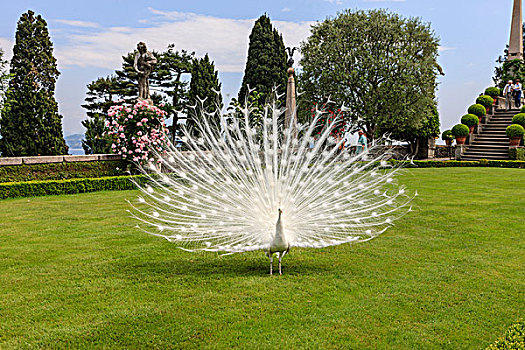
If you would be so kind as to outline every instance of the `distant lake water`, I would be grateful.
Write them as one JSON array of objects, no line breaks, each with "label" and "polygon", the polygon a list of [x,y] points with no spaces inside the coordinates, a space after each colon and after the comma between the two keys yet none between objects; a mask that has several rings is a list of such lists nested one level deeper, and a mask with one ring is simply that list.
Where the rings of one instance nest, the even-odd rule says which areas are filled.
[{"label": "distant lake water", "polygon": [[83,155],[85,154],[83,149],[69,148],[68,153],[71,155]]}]

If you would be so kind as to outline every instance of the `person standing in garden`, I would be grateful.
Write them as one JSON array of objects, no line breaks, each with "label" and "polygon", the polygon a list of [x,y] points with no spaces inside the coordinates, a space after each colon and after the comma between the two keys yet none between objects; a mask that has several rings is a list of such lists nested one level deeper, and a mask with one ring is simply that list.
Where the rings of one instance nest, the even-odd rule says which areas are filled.
[{"label": "person standing in garden", "polygon": [[513,86],[514,96],[515,102],[515,106],[518,110],[521,106],[522,86],[519,79],[516,79],[516,83]]},{"label": "person standing in garden", "polygon": [[357,150],[356,148],[357,154],[359,154],[367,151],[367,139],[366,134],[362,131],[364,130],[359,130],[358,133],[359,136],[357,144]]},{"label": "person standing in garden", "polygon": [[511,109],[512,98],[513,92],[513,88],[514,88],[512,80],[509,80],[505,87],[504,86],[503,95],[506,100],[506,109],[509,110]]}]

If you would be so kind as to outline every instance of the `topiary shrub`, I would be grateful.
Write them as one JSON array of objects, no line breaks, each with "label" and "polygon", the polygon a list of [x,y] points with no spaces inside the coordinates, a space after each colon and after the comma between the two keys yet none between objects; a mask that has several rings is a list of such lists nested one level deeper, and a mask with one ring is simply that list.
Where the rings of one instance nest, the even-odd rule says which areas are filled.
[{"label": "topiary shrub", "polygon": [[517,124],[513,124],[509,126],[508,126],[506,130],[506,133],[509,138],[514,138],[521,137],[525,134],[525,130],[522,125]]},{"label": "topiary shrub", "polygon": [[[519,113],[515,115],[514,115],[512,119],[512,124],[518,124],[525,128],[525,113]],[[525,107],[522,107],[522,109],[525,108]]]},{"label": "topiary shrub", "polygon": [[479,104],[474,104],[468,108],[468,114],[473,114],[479,117],[482,117],[486,115],[486,109],[483,105]]},{"label": "topiary shrub", "polygon": [[494,101],[494,100],[491,96],[485,95],[481,95],[483,96],[479,96],[476,100],[476,104],[479,104],[483,106],[487,109],[491,107],[493,105]]},{"label": "topiary shrub", "polygon": [[484,94],[492,97],[495,98],[500,95],[500,89],[496,87],[489,87],[485,90]]},{"label": "topiary shrub", "polygon": [[454,139],[454,135],[452,134],[451,130],[446,130],[442,133],[441,138],[444,141],[450,141]]},{"label": "topiary shrub", "polygon": [[465,137],[469,135],[469,128],[467,125],[461,124],[456,124],[451,130],[452,134],[457,138],[458,137]]},{"label": "topiary shrub", "polygon": [[469,127],[475,126],[479,124],[479,119],[476,115],[472,114],[465,114],[461,119],[461,123]]}]

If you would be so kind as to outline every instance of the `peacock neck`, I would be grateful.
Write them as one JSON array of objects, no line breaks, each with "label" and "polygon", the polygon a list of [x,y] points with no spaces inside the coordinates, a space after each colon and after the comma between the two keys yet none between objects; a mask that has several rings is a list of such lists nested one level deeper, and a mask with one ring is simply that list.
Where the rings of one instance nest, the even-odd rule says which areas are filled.
[{"label": "peacock neck", "polygon": [[286,242],[286,238],[284,233],[282,220],[281,217],[281,212],[279,212],[278,219],[276,225],[276,230],[274,240],[275,242],[279,241],[280,242]]}]

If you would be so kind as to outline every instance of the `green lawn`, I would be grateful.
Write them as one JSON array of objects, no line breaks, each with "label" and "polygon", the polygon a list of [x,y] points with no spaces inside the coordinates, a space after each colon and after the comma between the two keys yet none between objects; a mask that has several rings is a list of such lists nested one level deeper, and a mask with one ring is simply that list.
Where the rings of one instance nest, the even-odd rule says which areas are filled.
[{"label": "green lawn", "polygon": [[262,252],[220,257],[212,253],[193,254],[179,250],[165,240],[147,235],[134,228],[135,223],[128,216],[126,199],[135,197],[135,191],[109,192],[0,201],[0,348],[147,348],[170,349],[186,348],[347,349],[480,349],[499,338],[509,326],[525,314],[525,171],[517,169],[467,168],[405,170],[402,181],[419,192],[413,211],[378,239],[359,245],[348,245],[316,250],[293,250],[284,260],[284,276],[269,276],[267,259]]}]

